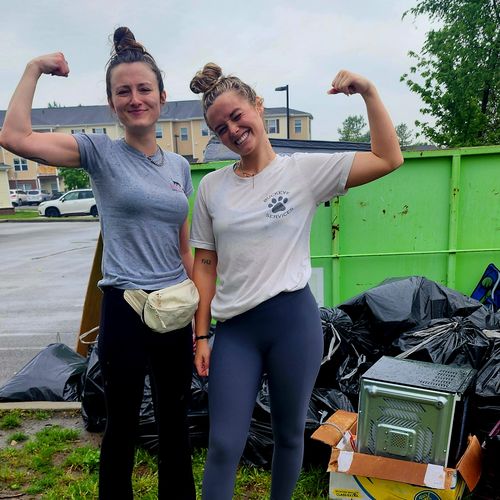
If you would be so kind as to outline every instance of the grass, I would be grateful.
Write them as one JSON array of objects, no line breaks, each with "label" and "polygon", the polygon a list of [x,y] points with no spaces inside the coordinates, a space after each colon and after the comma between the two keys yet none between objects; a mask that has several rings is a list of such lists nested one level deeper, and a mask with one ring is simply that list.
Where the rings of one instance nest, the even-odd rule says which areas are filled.
[{"label": "grass", "polygon": [[16,210],[15,214],[10,215],[6,214],[0,214],[0,219],[13,220],[20,220],[40,218],[39,214],[37,210]]},{"label": "grass", "polygon": [[[87,444],[82,440],[78,430],[49,425],[32,436],[27,436],[19,430],[9,436],[9,443],[17,442],[0,449],[0,497],[30,495],[47,500],[81,500],[97,498],[99,454],[99,448]],[[135,464],[133,475],[134,498],[146,500],[157,499],[157,467],[156,458],[143,449],[137,449]],[[238,500],[258,500],[268,497],[270,485],[270,472],[256,467],[243,466],[238,469],[234,498]],[[327,498],[328,478],[327,473],[319,469],[301,473],[293,500],[318,500]],[[21,427],[23,419],[49,420],[52,412],[10,410],[0,412],[0,426],[4,429],[13,429]],[[201,486],[206,450],[197,449],[193,456],[193,470],[198,496],[201,499]]]}]

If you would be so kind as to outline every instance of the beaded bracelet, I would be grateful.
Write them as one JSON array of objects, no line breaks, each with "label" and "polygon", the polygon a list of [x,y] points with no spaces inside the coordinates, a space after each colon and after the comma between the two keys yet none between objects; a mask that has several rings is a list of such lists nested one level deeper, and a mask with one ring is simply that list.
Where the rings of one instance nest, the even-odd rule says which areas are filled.
[{"label": "beaded bracelet", "polygon": [[205,339],[209,339],[211,337],[208,335],[205,335],[201,336],[196,336],[195,339],[196,341]]}]

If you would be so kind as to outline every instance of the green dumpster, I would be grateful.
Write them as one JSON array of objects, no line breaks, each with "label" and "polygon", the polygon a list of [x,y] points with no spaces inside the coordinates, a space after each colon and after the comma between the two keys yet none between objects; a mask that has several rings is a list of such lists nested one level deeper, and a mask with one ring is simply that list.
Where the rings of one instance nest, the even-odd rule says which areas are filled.
[{"label": "green dumpster", "polygon": [[[334,306],[378,284],[387,278],[420,275],[470,296],[488,263],[493,262],[500,266],[500,146],[410,152],[404,152],[405,165],[392,174],[369,184],[351,190],[348,194],[318,208],[311,231],[311,254],[313,269],[310,285],[319,305]],[[230,162],[218,162],[192,167],[193,182],[196,189],[203,175]]]}]

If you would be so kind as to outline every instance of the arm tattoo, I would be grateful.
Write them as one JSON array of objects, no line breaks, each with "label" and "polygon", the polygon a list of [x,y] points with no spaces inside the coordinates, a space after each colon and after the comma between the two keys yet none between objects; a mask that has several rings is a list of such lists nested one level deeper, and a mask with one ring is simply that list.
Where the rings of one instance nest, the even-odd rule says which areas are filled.
[{"label": "arm tattoo", "polygon": [[201,262],[204,264],[209,265],[211,264],[211,260],[209,259],[201,259]]}]

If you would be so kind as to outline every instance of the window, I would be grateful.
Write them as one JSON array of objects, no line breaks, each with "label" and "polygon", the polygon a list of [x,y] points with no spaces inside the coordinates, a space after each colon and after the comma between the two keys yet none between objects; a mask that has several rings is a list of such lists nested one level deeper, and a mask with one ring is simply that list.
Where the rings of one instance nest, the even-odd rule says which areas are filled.
[{"label": "window", "polygon": [[268,134],[275,134],[279,133],[279,119],[266,119],[265,122],[266,130]]},{"label": "window", "polygon": [[79,129],[71,129],[71,134],[81,133],[85,133],[85,129],[83,128]]},{"label": "window", "polygon": [[28,167],[27,160],[23,158],[15,158],[14,161],[14,167],[15,171],[27,171],[28,169]]},{"label": "window", "polygon": [[107,134],[106,129],[107,128],[103,127],[92,128],[92,132],[96,134]]},{"label": "window", "polygon": [[295,119],[294,122],[294,129],[296,134],[300,134],[302,131],[302,123],[301,119]]},{"label": "window", "polygon": [[163,138],[163,129],[161,125],[159,124],[157,124],[156,127],[156,138]]},{"label": "window", "polygon": [[209,130],[208,126],[205,121],[202,121],[201,126],[201,135],[204,136],[209,136],[210,131]]},{"label": "window", "polygon": [[94,197],[93,194],[93,192],[89,190],[90,191],[80,191],[79,194],[79,199],[90,199]]},{"label": "window", "polygon": [[181,127],[180,130],[180,140],[183,141],[187,141],[188,139],[188,128],[186,127]]}]

